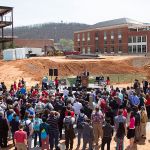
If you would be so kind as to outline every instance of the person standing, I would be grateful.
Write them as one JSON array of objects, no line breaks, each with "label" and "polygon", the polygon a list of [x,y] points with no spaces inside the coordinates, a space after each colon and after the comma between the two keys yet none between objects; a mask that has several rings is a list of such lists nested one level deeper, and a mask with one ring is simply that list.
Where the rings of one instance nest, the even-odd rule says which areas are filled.
[{"label": "person standing", "polygon": [[143,86],[143,90],[145,94],[146,94],[146,93],[148,86],[148,81],[147,80],[143,80],[142,82]]},{"label": "person standing", "polygon": [[23,126],[21,123],[19,126],[19,130],[15,132],[14,137],[15,142],[15,146],[17,149],[18,150],[27,150],[27,134],[24,130],[23,132]]},{"label": "person standing", "polygon": [[47,119],[44,117],[43,116],[42,121],[44,123],[41,123],[39,129],[40,127],[40,131],[41,143],[41,149],[44,150],[44,149],[49,150],[49,126],[46,122]]},{"label": "person standing", "polygon": [[129,148],[132,148],[134,143],[135,131],[135,121],[134,112],[131,112],[130,116],[130,120],[128,126],[127,138],[131,141],[130,142]]},{"label": "person standing", "polygon": [[73,125],[75,122],[75,118],[73,117],[71,117],[71,113],[72,112],[68,111],[68,115],[66,116],[65,117],[63,123],[64,121],[65,133],[65,140],[66,150],[68,150],[69,149],[69,145],[70,145],[70,150],[74,149],[73,148],[73,140],[75,137],[75,135]]},{"label": "person standing", "polygon": [[41,142],[40,129],[40,124],[42,123],[42,119],[38,117],[40,116],[37,114],[36,115],[33,121],[33,125],[34,135],[34,147],[36,147],[37,143],[37,137],[39,137],[39,144],[41,148]]},{"label": "person standing", "polygon": [[94,134],[94,141],[98,147],[99,136],[100,137],[102,137],[102,125],[104,121],[104,117],[102,113],[99,109],[99,107],[96,107],[95,109],[95,113],[94,111],[91,117],[92,123]]},{"label": "person standing", "polygon": [[110,150],[110,144],[112,139],[114,127],[110,124],[111,120],[109,119],[107,119],[106,122],[105,126],[104,124],[102,128],[103,130],[103,136],[102,141],[101,150],[104,150],[105,144],[107,144],[107,150]]},{"label": "person standing", "polygon": [[81,139],[81,138],[83,134],[83,121],[84,123],[87,117],[84,113],[84,111],[85,110],[81,109],[79,115],[77,117],[77,125],[78,139],[78,147],[80,147]]},{"label": "person standing", "polygon": [[141,130],[140,126],[141,128],[140,122],[141,124],[141,118],[140,113],[138,109],[138,107],[134,107],[134,111],[135,123],[135,142],[138,142],[140,139],[141,131],[140,128]]},{"label": "person standing", "polygon": [[90,119],[86,118],[85,122],[83,124],[83,149],[81,150],[85,150],[86,149],[86,145],[89,144],[89,150],[93,150],[93,141],[94,139],[93,128],[91,124]]},{"label": "person standing", "polygon": [[75,113],[75,115],[79,115],[81,109],[83,108],[82,103],[80,103],[80,102],[77,98],[75,102],[73,105],[73,107],[72,107]]},{"label": "person standing", "polygon": [[117,143],[116,150],[124,150],[124,141],[125,131],[125,127],[123,122],[120,122],[116,133],[116,141]]},{"label": "person standing", "polygon": [[28,119],[24,121],[24,131],[28,132],[27,133],[27,137],[28,147],[29,150],[31,149],[32,141],[32,135],[34,130],[33,129],[33,124],[31,120],[33,119],[32,116],[29,116],[29,118],[26,118]]},{"label": "person standing", "polygon": [[61,114],[55,111],[51,111],[49,116],[47,120],[47,122],[49,125],[49,137],[50,145],[50,149],[53,150],[54,146],[55,143],[55,149],[58,149],[58,145],[59,141],[58,143],[59,135],[59,128],[58,124],[60,115]]},{"label": "person standing", "polygon": [[59,85],[59,81],[57,76],[54,81],[56,89],[57,90]]},{"label": "person standing", "polygon": [[13,140],[13,143],[15,146],[14,137],[15,132],[19,130],[19,124],[20,126],[19,121],[18,119],[17,121],[17,115],[15,114],[14,113],[12,121],[10,122],[10,126]]},{"label": "person standing", "polygon": [[150,118],[150,93],[147,93],[146,96],[146,103],[145,103],[147,114],[149,120]]},{"label": "person standing", "polygon": [[145,107],[141,107],[140,115],[141,117],[141,137],[145,139],[146,139],[146,125],[148,121],[148,119],[145,109]]},{"label": "person standing", "polygon": [[7,146],[7,139],[9,128],[7,120],[3,115],[3,113],[0,113],[0,147],[2,147],[6,148]]}]

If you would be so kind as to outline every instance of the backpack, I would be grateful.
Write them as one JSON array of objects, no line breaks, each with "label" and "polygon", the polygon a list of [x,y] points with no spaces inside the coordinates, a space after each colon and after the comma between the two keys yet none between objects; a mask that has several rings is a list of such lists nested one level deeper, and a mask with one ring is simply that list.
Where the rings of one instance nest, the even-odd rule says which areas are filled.
[{"label": "backpack", "polygon": [[65,130],[68,130],[72,128],[73,126],[72,122],[71,117],[65,117],[64,126],[65,126]]},{"label": "backpack", "polygon": [[40,123],[39,119],[37,120],[35,120],[34,123],[34,129],[35,131],[39,131]]},{"label": "backpack", "polygon": [[46,139],[48,135],[44,127],[43,128],[41,131],[41,139]]},{"label": "backpack", "polygon": [[27,134],[28,137],[30,135],[30,131],[29,127],[31,123],[31,121],[27,126],[26,122],[25,120],[25,123],[24,130]]},{"label": "backpack", "polygon": [[85,115],[81,116],[79,113],[79,116],[77,120],[77,127],[78,129],[82,129],[83,127],[83,122],[85,121],[85,117],[84,119]]},{"label": "backpack", "polygon": [[12,113],[8,115],[7,118],[8,122],[11,122],[13,118],[13,113]]}]

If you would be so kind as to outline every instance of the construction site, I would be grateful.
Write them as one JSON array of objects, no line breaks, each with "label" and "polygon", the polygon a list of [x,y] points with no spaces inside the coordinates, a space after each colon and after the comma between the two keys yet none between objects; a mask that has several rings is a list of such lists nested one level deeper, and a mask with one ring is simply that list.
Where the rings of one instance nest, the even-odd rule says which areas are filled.
[{"label": "construction site", "polygon": [[52,56],[50,57],[35,57],[27,59],[18,60],[10,61],[5,61],[1,60],[0,63],[0,81],[5,81],[6,85],[11,85],[14,81],[18,81],[19,79],[23,77],[27,82],[27,86],[31,87],[32,86],[36,83],[41,83],[42,79],[44,76],[48,76],[49,68],[54,68],[58,69],[58,76],[60,79],[63,78],[68,78],[70,77],[79,75],[86,70],[89,72],[90,76],[97,77],[95,76],[104,75],[110,75],[108,76],[114,75],[115,77],[119,77],[122,75],[124,76],[121,78],[130,78],[125,81],[120,79],[119,81],[113,81],[115,79],[112,79],[113,85],[115,83],[124,84],[131,83],[137,76],[137,78],[146,79],[150,80],[150,60],[149,56],[145,57],[146,56],[102,56],[97,59],[68,59],[64,56]]}]

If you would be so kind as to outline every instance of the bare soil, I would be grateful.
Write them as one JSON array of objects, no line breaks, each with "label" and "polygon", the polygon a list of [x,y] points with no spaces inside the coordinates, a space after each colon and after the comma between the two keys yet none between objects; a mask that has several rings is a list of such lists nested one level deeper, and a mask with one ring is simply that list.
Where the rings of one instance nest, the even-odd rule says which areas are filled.
[{"label": "bare soil", "polygon": [[13,81],[17,81],[23,77],[27,82],[27,86],[31,86],[35,84],[35,82],[39,82],[42,80],[43,76],[48,75],[49,68],[57,68],[59,73],[59,78],[63,77],[76,75],[80,74],[84,71],[86,70],[90,72],[90,75],[111,74],[125,74],[136,73],[143,74],[149,77],[150,69],[147,67],[149,63],[150,59],[146,57],[142,56],[103,56],[98,59],[83,59],[79,60],[71,59],[66,59],[66,58],[62,56],[60,57],[39,57],[21,60],[9,61],[0,61],[0,81],[5,81],[6,85],[11,86],[9,85],[13,83]]}]

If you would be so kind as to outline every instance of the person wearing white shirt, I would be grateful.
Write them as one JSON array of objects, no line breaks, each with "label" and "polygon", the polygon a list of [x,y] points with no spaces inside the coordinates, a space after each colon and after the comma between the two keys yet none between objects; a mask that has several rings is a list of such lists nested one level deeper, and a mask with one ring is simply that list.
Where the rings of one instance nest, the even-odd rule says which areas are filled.
[{"label": "person wearing white shirt", "polygon": [[73,105],[73,108],[76,115],[79,115],[80,111],[81,110],[83,106],[82,105],[77,98],[76,101]]},{"label": "person wearing white shirt", "polygon": [[69,92],[65,86],[63,93],[64,97],[68,97]]}]

